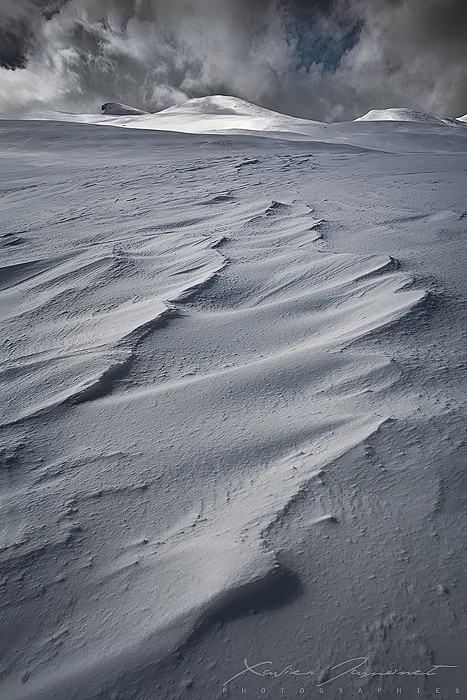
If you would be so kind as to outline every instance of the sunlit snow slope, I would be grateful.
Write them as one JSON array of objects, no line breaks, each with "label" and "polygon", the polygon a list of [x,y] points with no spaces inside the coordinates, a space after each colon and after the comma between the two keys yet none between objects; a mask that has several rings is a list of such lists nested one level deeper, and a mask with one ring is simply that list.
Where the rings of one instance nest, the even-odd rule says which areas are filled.
[{"label": "sunlit snow slope", "polygon": [[272,111],[230,96],[216,95],[207,97],[191,99],[180,105],[176,105],[156,113],[145,113],[128,106],[115,103],[103,104],[101,115],[57,112],[30,114],[31,118],[48,119],[144,129],[179,131],[189,133],[214,133],[220,131],[252,131],[308,133],[310,128],[322,123],[293,117]]},{"label": "sunlit snow slope", "polygon": [[[242,668],[244,658],[311,670],[305,684],[312,694],[332,664],[365,655],[378,668],[462,665],[463,589],[461,577],[465,432],[463,369],[465,362],[465,203],[467,130],[442,124],[355,123],[328,126],[310,123],[298,138],[295,119],[269,113],[232,98],[207,98],[155,115],[105,117],[112,120],[158,120],[160,131],[109,128],[105,125],[30,121],[1,121],[2,195],[0,312],[3,333],[1,366],[2,614],[0,698],[41,700],[218,698],[226,681]],[[462,668],[440,671],[434,680],[403,679],[434,699],[436,684],[451,690],[462,681]],[[279,695],[284,684],[295,697],[305,680],[268,678],[269,692]],[[265,681],[252,676],[229,688],[259,693]],[[384,681],[386,697],[398,686],[390,677]],[[346,688],[357,693],[359,680],[351,677]]]}]

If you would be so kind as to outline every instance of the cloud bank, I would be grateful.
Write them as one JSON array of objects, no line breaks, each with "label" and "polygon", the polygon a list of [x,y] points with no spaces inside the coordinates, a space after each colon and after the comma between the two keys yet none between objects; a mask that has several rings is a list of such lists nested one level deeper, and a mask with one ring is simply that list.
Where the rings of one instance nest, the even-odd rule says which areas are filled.
[{"label": "cloud bank", "polygon": [[462,0],[235,0],[0,0],[0,113],[12,115],[35,109],[54,109],[97,112],[104,101],[119,101],[154,111],[189,98],[218,93],[234,95],[270,108],[300,116],[331,121],[354,118],[372,108],[407,107],[445,116],[456,116],[467,112],[467,53],[464,46],[467,27],[467,4]]}]

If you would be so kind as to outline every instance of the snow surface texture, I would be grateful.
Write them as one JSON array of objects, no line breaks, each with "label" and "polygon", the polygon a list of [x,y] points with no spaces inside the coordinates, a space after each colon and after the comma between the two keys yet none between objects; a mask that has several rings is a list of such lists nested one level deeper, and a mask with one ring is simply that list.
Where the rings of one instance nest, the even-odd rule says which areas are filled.
[{"label": "snow surface texture", "polygon": [[[2,365],[2,618],[0,696],[13,700],[113,698],[218,698],[224,682],[242,668],[244,658],[314,671],[305,684],[313,690],[332,664],[367,655],[373,668],[431,668],[432,663],[462,665],[463,599],[461,580],[465,433],[464,388],[460,373],[465,363],[465,202],[467,131],[443,124],[355,123],[340,125],[301,124],[231,98],[199,99],[157,115],[120,117],[139,129],[143,120],[172,133],[111,129],[97,124],[3,121],[0,125],[1,150],[4,167],[0,309],[4,332]],[[436,685],[450,690],[461,682],[462,669],[411,683],[433,699]],[[304,679],[267,679],[271,694],[286,686],[295,697]],[[259,693],[266,681],[250,677],[231,687]],[[348,689],[381,684],[349,678]],[[384,679],[387,696],[402,682]]]}]

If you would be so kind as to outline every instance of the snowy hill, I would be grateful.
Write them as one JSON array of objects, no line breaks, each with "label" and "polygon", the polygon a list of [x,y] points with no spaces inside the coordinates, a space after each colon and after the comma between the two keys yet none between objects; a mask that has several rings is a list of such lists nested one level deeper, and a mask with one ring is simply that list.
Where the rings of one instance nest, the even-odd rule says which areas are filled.
[{"label": "snowy hill", "polygon": [[197,115],[201,114],[212,115],[229,115],[242,116],[246,118],[261,118],[265,119],[276,118],[290,118],[289,116],[264,108],[239,98],[223,95],[212,95],[199,98],[194,98],[178,105],[172,106],[158,113],[159,115],[172,113]]},{"label": "snowy hill", "polygon": [[[59,112],[31,112],[24,118],[45,121],[57,121],[108,126],[137,130],[163,131],[193,134],[260,135],[275,139],[308,140],[318,143],[344,144],[348,147],[361,147],[379,150],[422,150],[426,147],[418,141],[419,129],[410,129],[418,124],[447,127],[444,133],[440,130],[431,136],[431,147],[436,146],[444,152],[452,138],[451,125],[463,125],[463,121],[443,119],[405,109],[374,110],[352,122],[338,122],[330,124],[299,118],[269,110],[235,97],[220,95],[195,98],[155,113],[149,113],[121,103],[105,103],[100,114],[86,114]],[[407,125],[397,139],[388,138],[391,121],[396,130],[401,123]]]},{"label": "snowy hill", "polygon": [[107,119],[98,118],[88,119],[94,123],[102,123],[112,125],[162,130],[178,131],[186,133],[214,133],[220,131],[255,131],[300,132],[311,126],[321,124],[318,122],[296,118],[265,109],[238,98],[220,95],[215,95],[201,98],[196,98],[153,114],[138,115],[134,118],[135,113],[121,113],[117,111],[106,111]]},{"label": "snowy hill", "polygon": [[241,132],[256,131],[273,133],[309,134],[313,128],[322,126],[321,122],[297,118],[262,108],[256,105],[234,97],[216,95],[200,98],[195,98],[155,113],[148,113],[120,103],[107,103],[103,105],[101,114],[86,114],[59,112],[31,112],[26,115],[26,119],[52,120],[133,128],[193,133]]},{"label": "snowy hill", "polygon": [[207,131],[227,130],[282,131],[298,132],[305,127],[322,124],[319,122],[293,117],[266,109],[238,98],[220,95],[206,97],[189,100],[183,104],[171,107],[154,115],[160,122],[167,118],[173,130],[188,131],[195,133],[201,133]]},{"label": "snowy hill", "polygon": [[374,109],[354,121],[389,121],[412,122],[427,124],[452,125],[456,125],[456,120],[438,117],[417,111],[403,108],[380,109]]},{"label": "snowy hill", "polygon": [[147,114],[147,112],[138,109],[124,104],[111,102],[112,103],[106,103],[102,105],[102,114],[109,115],[117,116],[134,115],[140,115]]}]

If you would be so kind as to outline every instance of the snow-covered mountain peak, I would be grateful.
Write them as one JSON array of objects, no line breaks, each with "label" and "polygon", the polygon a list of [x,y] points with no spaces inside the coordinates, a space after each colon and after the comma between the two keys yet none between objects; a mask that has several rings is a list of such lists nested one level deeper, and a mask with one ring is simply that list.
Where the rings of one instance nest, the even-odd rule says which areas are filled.
[{"label": "snow-covered mountain peak", "polygon": [[159,114],[174,113],[180,112],[198,114],[223,115],[232,115],[250,117],[257,117],[261,116],[266,117],[288,116],[275,111],[270,110],[236,97],[223,95],[212,95],[199,98],[190,99],[181,104],[173,106],[159,112]]}]

